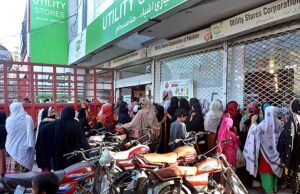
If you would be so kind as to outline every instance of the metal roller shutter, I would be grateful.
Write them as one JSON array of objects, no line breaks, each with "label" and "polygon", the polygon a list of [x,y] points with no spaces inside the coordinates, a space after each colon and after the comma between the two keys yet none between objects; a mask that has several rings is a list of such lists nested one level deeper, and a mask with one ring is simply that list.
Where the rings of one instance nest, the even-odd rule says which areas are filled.
[{"label": "metal roller shutter", "polygon": [[245,40],[233,42],[228,48],[228,72],[227,87],[228,101],[233,100],[237,100],[244,108],[250,103],[254,101],[261,103],[265,101],[269,101],[274,105],[287,109],[290,102],[294,97],[299,96],[300,92],[300,36],[299,23],[292,22],[269,29],[253,35]]},{"label": "metal roller shutter", "polygon": [[161,60],[159,65],[156,63],[156,69],[160,68],[160,74],[158,77],[156,71],[155,87],[156,97],[156,101],[160,100],[159,98],[160,86],[160,82],[171,80],[192,79],[193,81],[194,97],[201,99],[207,99],[209,102],[213,99],[224,99],[223,84],[223,51],[220,47],[215,49],[195,52],[197,53],[188,54],[174,58]]}]

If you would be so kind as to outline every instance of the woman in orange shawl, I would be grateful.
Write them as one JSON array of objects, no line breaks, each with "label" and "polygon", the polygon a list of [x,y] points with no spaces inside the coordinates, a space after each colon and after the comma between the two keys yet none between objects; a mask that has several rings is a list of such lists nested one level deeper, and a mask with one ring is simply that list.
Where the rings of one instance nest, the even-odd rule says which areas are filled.
[{"label": "woman in orange shawl", "polygon": [[103,127],[107,127],[111,130],[113,130],[115,127],[115,121],[113,115],[113,109],[112,104],[107,103],[103,105],[102,104],[101,110],[99,114],[99,118],[98,122],[100,122],[101,123]]}]

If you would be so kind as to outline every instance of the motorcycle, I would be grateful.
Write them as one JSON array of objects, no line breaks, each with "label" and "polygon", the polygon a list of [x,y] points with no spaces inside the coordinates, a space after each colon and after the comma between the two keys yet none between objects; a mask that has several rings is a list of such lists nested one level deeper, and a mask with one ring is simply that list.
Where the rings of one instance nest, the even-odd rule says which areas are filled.
[{"label": "motorcycle", "polygon": [[[150,149],[147,142],[144,143],[145,145],[140,144],[139,140],[145,139],[146,135],[136,140],[129,141],[126,145],[126,147],[130,148],[129,150],[120,152],[114,152],[107,150],[103,152],[99,160],[100,168],[97,169],[96,173],[96,177],[94,181],[93,192],[96,193],[117,193],[117,185],[111,187],[111,183],[120,184],[124,184],[124,180],[128,177],[130,177],[126,170],[133,168],[132,165],[132,159],[138,154],[149,153]],[[120,167],[119,164],[123,164]]]},{"label": "motorcycle", "polygon": [[241,182],[227,161],[224,154],[218,154],[209,159],[206,155],[214,150],[219,146],[221,148],[220,144],[224,144],[231,140],[228,139],[221,142],[211,150],[204,154],[197,157],[200,161],[203,157],[204,159],[193,167],[181,166],[174,166],[160,169],[156,171],[147,171],[149,178],[148,187],[147,192],[140,192],[143,193],[154,194],[177,193],[183,193],[187,194],[196,193],[208,193],[206,194],[215,193],[224,193],[225,189],[223,185],[218,183],[214,180],[213,175],[219,173],[230,186],[234,194],[248,194],[247,190]]},{"label": "motorcycle", "polygon": [[[99,182],[99,193],[137,193],[144,187],[140,187],[145,184],[144,183],[147,177],[144,171],[151,169],[157,169],[175,165],[186,165],[194,162],[197,155],[194,145],[198,143],[197,140],[206,133],[201,132],[191,135],[195,137],[186,139],[186,145],[178,148],[172,152],[164,154],[148,153],[150,154],[135,154],[135,158],[124,160],[115,160],[113,165],[109,168],[105,168],[99,177],[103,177]],[[146,142],[144,143],[148,144],[151,142]]]},{"label": "motorcycle", "polygon": [[[96,166],[93,163],[93,161],[98,160],[99,156],[93,156],[87,157],[86,155],[99,150],[99,148],[94,148],[89,150],[77,151],[72,154],[75,155],[81,155],[84,161],[70,166],[65,169],[53,172],[58,176],[60,182],[59,193],[71,194],[79,190],[87,193],[86,187],[91,181],[94,178]],[[31,171],[31,172],[12,174],[8,174],[3,177],[0,180],[4,188],[1,188],[1,192],[13,193],[17,187],[17,186],[21,186],[31,190],[32,186],[32,181],[34,177],[42,172],[35,172]]]}]

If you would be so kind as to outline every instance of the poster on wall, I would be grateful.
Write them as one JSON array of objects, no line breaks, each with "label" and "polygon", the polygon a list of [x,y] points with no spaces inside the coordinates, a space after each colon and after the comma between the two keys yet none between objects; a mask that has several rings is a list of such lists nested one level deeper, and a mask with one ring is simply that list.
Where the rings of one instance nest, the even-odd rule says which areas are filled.
[{"label": "poster on wall", "polygon": [[131,95],[124,95],[123,97],[123,101],[127,102],[127,103],[131,102]]},{"label": "poster on wall", "polygon": [[163,97],[166,96],[168,96],[168,98],[175,96],[179,98],[184,98],[188,99],[193,97],[193,83],[191,79],[188,79],[184,80],[174,80],[162,82],[161,86],[160,95],[160,100],[163,101]]}]

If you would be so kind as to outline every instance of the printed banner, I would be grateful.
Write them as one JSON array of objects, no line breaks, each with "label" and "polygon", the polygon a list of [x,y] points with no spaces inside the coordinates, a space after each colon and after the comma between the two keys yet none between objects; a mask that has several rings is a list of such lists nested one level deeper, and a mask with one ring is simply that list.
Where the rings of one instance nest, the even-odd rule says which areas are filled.
[{"label": "printed banner", "polygon": [[185,80],[174,80],[162,82],[161,86],[160,95],[160,100],[163,101],[164,96],[168,96],[169,99],[174,96],[181,98],[181,97],[184,98],[188,99],[193,97],[193,84],[192,80],[189,79]]}]

